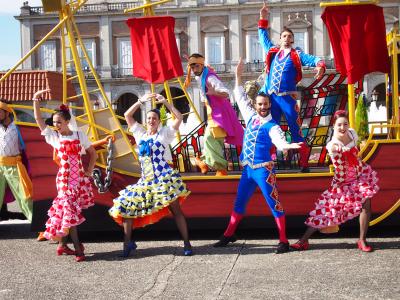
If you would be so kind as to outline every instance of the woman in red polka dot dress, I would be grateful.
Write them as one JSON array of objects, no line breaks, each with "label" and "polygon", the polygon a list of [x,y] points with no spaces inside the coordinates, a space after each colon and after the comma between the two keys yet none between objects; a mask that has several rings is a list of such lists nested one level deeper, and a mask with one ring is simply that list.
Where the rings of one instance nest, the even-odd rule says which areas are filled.
[{"label": "woman in red polka dot dress", "polygon": [[[92,187],[89,179],[92,173],[97,157],[95,150],[85,134],[79,131],[73,131],[68,127],[71,116],[68,107],[63,105],[52,115],[54,130],[46,125],[40,113],[40,106],[39,102],[42,94],[48,92],[48,90],[42,90],[35,93],[33,98],[35,119],[47,143],[51,145],[55,150],[60,163],[60,167],[56,178],[57,192],[57,196],[53,201],[52,205],[48,212],[49,219],[46,223],[46,229],[43,236],[48,239],[61,240],[57,250],[57,254],[75,255],[78,262],[85,260],[83,245],[79,242],[77,226],[84,222],[85,219],[82,214],[82,210],[94,205],[94,201]],[[86,151],[90,156],[90,161],[87,171],[84,170],[81,157]],[[70,235],[74,245],[75,251],[71,249],[67,246],[67,236]]]},{"label": "woman in red polka dot dress", "polygon": [[319,230],[326,233],[338,231],[338,225],[359,216],[360,228],[360,236],[356,246],[363,252],[370,252],[374,249],[367,244],[366,238],[371,210],[371,206],[370,199],[378,192],[379,188],[377,184],[378,180],[376,172],[372,170],[370,166],[363,162],[358,156],[357,142],[358,138],[356,133],[353,129],[349,127],[348,115],[346,111],[341,110],[334,113],[334,133],[332,139],[326,146],[332,160],[335,169],[333,179],[330,188],[323,192],[315,204],[315,209],[311,211],[305,223],[308,227],[302,238],[297,243],[290,245],[293,250],[307,250],[309,246],[308,240],[315,231]]}]

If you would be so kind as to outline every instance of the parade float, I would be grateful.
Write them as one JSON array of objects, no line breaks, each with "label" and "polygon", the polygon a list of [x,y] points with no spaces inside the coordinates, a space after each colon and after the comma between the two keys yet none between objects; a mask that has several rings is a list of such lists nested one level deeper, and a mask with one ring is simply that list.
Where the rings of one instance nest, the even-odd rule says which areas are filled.
[{"label": "parade float", "polygon": [[[30,100],[34,91],[49,87],[51,91],[44,100],[59,99],[70,106],[74,114],[77,126],[86,133],[95,144],[99,157],[97,163],[99,170],[93,179],[98,188],[96,192],[96,206],[85,213],[87,221],[81,228],[91,230],[99,230],[117,228],[107,212],[119,190],[136,181],[140,176],[135,142],[132,136],[122,124],[123,118],[115,113],[113,107],[89,58],[75,21],[74,14],[85,5],[86,0],[56,1],[43,1],[44,12],[59,12],[59,23],[12,68],[6,73],[1,74],[0,89],[3,98],[13,100],[13,93],[21,86],[30,86],[24,93],[25,100]],[[239,160],[240,148],[225,144],[225,154],[229,164],[229,176],[202,175],[195,166],[194,158],[202,152],[202,139],[206,124],[201,118],[184,86],[182,78],[184,74],[180,60],[178,64],[174,63],[179,55],[168,36],[168,32],[173,31],[174,18],[155,16],[153,7],[169,1],[152,2],[145,0],[142,6],[126,10],[127,15],[136,10],[143,10],[143,17],[129,19],[127,24],[131,26],[132,38],[143,38],[149,34],[137,33],[138,28],[153,31],[159,21],[163,32],[152,40],[141,40],[133,43],[133,55],[143,49],[134,49],[137,44],[156,43],[157,47],[146,47],[148,61],[136,61],[146,67],[139,69],[146,74],[133,74],[148,80],[152,92],[164,91],[166,97],[171,104],[186,98],[190,107],[189,116],[199,124],[190,132],[178,132],[175,144],[171,145],[172,163],[181,173],[191,194],[182,207],[192,227],[206,228],[218,224],[218,220],[229,217],[236,194],[241,168]],[[313,81],[301,91],[300,115],[302,120],[302,131],[311,150],[309,158],[311,173],[301,173],[298,163],[298,153],[276,154],[276,166],[280,200],[283,205],[289,221],[297,219],[303,221],[321,192],[329,186],[333,173],[325,146],[333,133],[332,116],[337,109],[345,109],[349,111],[350,126],[354,127],[355,102],[362,90],[362,79],[350,83],[345,75],[337,73],[327,73],[320,79]],[[400,135],[398,85],[400,34],[395,29],[387,35],[387,45],[390,61],[390,71],[387,76],[387,121],[371,127],[369,136],[362,145],[360,156],[378,172],[380,190],[372,202],[373,219],[371,225],[382,222],[399,224],[400,188]],[[26,145],[33,185],[34,215],[32,225],[33,230],[43,230],[47,210],[56,194],[55,177],[58,168],[53,161],[51,147],[46,144],[34,122],[21,121],[17,112],[14,117],[22,132]],[[41,76],[15,70],[53,34],[59,34],[61,41],[62,73],[43,71]],[[271,218],[262,218],[270,213],[259,190],[254,196],[246,214],[251,217],[248,227]],[[101,93],[104,108],[93,107],[92,93]],[[320,4],[328,7],[362,5],[358,3],[347,2]],[[89,76],[95,80],[97,88],[89,91],[86,81]],[[13,104],[14,111],[32,110],[32,106]],[[180,87],[184,93],[175,97],[171,92],[171,85]],[[284,121],[281,126],[290,141],[290,133]],[[82,68],[83,59],[88,64],[87,70]],[[74,74],[68,73],[68,66],[73,66]],[[170,63],[173,70],[162,68]],[[71,84],[76,84],[79,88],[75,91]],[[42,110],[51,114],[51,108]],[[24,80],[29,83],[23,85],[19,83]],[[53,82],[62,83],[59,87]]]}]

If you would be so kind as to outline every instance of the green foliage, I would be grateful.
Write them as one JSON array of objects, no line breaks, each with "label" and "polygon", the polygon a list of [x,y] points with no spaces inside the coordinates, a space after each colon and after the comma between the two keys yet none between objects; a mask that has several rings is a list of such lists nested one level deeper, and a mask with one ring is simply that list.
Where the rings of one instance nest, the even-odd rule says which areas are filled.
[{"label": "green foliage", "polygon": [[163,104],[160,108],[160,114],[161,122],[162,126],[166,126],[167,122],[167,110],[165,106]]},{"label": "green foliage", "polygon": [[368,119],[368,114],[367,109],[366,100],[364,95],[360,95],[357,104],[355,115],[355,129],[359,138],[359,142],[368,138],[369,134]]}]

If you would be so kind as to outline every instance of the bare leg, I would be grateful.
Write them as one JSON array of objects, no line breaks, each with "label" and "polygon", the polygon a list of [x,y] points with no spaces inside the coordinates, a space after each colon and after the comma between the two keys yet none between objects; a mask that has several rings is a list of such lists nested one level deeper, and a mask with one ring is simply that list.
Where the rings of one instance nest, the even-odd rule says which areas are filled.
[{"label": "bare leg", "polygon": [[363,207],[359,217],[360,229],[360,240],[362,245],[365,246],[366,242],[366,237],[368,229],[370,219],[371,211],[371,202],[369,198],[368,198],[363,205]]},{"label": "bare leg", "polygon": [[132,227],[133,219],[129,218],[125,218],[123,222],[124,236],[124,248],[131,242],[132,234]]},{"label": "bare leg", "polygon": [[74,226],[70,228],[70,234],[75,250],[76,256],[82,256],[83,254],[79,240],[77,228],[78,227]]},{"label": "bare leg", "polygon": [[169,208],[173,215],[179,231],[184,241],[185,246],[188,245],[189,247],[190,243],[188,235],[188,230],[186,220],[184,215],[182,211],[178,200],[177,200],[170,204]]},{"label": "bare leg", "polygon": [[299,241],[302,242],[308,242],[308,240],[318,229],[311,227],[307,227],[307,229],[305,233],[304,233],[302,237]]}]

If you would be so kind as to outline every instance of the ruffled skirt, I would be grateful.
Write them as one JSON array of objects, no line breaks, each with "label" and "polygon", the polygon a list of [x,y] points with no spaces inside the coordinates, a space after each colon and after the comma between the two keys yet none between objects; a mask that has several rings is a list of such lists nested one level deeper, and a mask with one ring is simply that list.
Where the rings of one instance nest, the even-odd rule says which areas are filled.
[{"label": "ruffled skirt", "polygon": [[306,219],[305,224],[311,227],[319,229],[339,225],[360,215],[364,203],[366,199],[371,198],[378,192],[379,188],[377,184],[378,180],[376,172],[371,169],[369,165],[364,165],[361,173],[358,178],[340,187],[332,187],[322,193],[315,204],[315,209],[310,212],[310,216]]},{"label": "ruffled skirt", "polygon": [[181,202],[190,194],[177,171],[169,168],[167,171],[151,180],[142,177],[136,184],[129,185],[123,190],[119,192],[119,197],[113,200],[113,206],[109,211],[110,216],[121,226],[124,218],[129,218],[133,219],[133,228],[143,227],[147,225],[155,223],[170,213],[168,206],[173,202],[177,200]]},{"label": "ruffled skirt", "polygon": [[48,212],[49,218],[46,223],[46,229],[43,236],[48,239],[58,239],[68,235],[71,227],[79,225],[85,221],[85,219],[82,214],[82,210],[94,205],[94,199],[92,187],[89,178],[85,177],[79,186],[69,189],[65,192],[60,192],[54,200],[51,207]]}]

